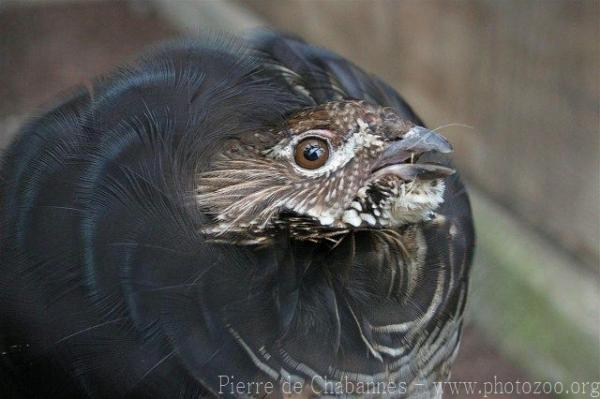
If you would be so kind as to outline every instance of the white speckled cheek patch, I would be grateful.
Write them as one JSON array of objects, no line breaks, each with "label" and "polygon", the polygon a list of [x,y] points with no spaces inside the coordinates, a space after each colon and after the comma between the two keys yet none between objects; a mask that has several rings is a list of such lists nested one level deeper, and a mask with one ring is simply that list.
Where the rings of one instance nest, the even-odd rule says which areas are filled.
[{"label": "white speckled cheek patch", "polygon": [[[368,226],[394,227],[427,219],[428,214],[436,209],[443,201],[443,196],[445,189],[443,181],[423,181],[399,182],[387,192],[389,196],[374,204],[368,196],[365,186],[358,192],[356,201],[352,201],[349,207],[345,209],[341,217],[342,222],[353,227]],[[367,209],[362,205],[360,201],[364,202]]]},{"label": "white speckled cheek patch", "polygon": [[426,218],[428,214],[438,208],[444,202],[445,183],[441,180],[433,180],[431,181],[416,182],[410,187],[406,187],[392,203],[390,208],[391,224],[398,225],[415,222]]}]

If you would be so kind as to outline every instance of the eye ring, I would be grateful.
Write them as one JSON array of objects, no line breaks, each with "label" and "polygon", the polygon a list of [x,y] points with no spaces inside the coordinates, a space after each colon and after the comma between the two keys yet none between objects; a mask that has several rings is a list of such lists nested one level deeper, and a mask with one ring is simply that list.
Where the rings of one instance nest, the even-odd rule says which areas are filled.
[{"label": "eye ring", "polygon": [[329,158],[329,147],[328,143],[325,139],[318,137],[306,137],[296,144],[294,155],[295,162],[301,167],[305,169],[317,169],[323,166]]}]

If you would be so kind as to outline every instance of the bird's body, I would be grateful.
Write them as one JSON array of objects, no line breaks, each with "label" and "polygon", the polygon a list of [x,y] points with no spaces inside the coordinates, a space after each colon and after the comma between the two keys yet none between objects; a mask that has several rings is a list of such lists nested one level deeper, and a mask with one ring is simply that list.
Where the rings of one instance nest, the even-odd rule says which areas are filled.
[{"label": "bird's body", "polygon": [[398,94],[383,82],[329,52],[277,34],[265,34],[249,42],[176,43],[157,50],[130,67],[97,82],[91,90],[79,89],[49,112],[27,124],[4,156],[0,197],[0,382],[13,397],[77,398],[116,397],[177,398],[298,395],[302,397],[335,395],[424,398],[439,396],[433,383],[446,380],[458,346],[473,246],[473,230],[467,194],[443,154],[451,148],[440,136],[427,130]]}]

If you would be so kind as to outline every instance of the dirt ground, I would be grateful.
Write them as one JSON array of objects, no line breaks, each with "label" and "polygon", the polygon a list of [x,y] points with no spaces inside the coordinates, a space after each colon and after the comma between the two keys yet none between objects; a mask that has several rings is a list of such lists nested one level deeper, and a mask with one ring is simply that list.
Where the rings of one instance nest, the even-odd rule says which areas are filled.
[{"label": "dirt ground", "polygon": [[[116,66],[124,63],[146,46],[164,39],[178,37],[178,32],[150,10],[142,8],[132,8],[123,2],[90,2],[83,4],[43,5],[38,4],[2,9],[0,15],[0,143],[7,143],[7,133],[1,122],[18,119],[35,111],[39,106],[50,102],[57,94],[74,85],[89,82],[91,78],[107,72]],[[524,373],[504,358],[475,327],[466,327],[461,350],[453,370],[452,381],[477,382],[472,393],[468,394],[463,384],[454,386],[459,392],[452,393],[450,386],[445,389],[445,397],[467,398],[484,396],[485,390],[496,381],[512,382],[529,380]],[[541,395],[510,394],[506,393],[488,394],[489,398],[531,398],[550,397]]]}]

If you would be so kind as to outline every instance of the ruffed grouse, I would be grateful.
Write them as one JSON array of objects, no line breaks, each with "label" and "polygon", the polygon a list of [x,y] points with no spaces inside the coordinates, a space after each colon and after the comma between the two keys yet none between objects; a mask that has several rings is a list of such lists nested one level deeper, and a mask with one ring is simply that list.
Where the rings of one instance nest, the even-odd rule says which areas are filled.
[{"label": "ruffed grouse", "polygon": [[0,382],[9,397],[88,398],[308,397],[327,396],[437,398],[434,382],[446,380],[459,345],[474,238],[468,195],[447,158],[453,147],[439,134],[427,129],[394,89],[333,53],[275,33],[264,33],[247,40],[236,39],[177,42],[157,48],[131,65],[95,82],[92,89],[79,88],[52,109],[26,124],[3,158],[0,215]]}]

